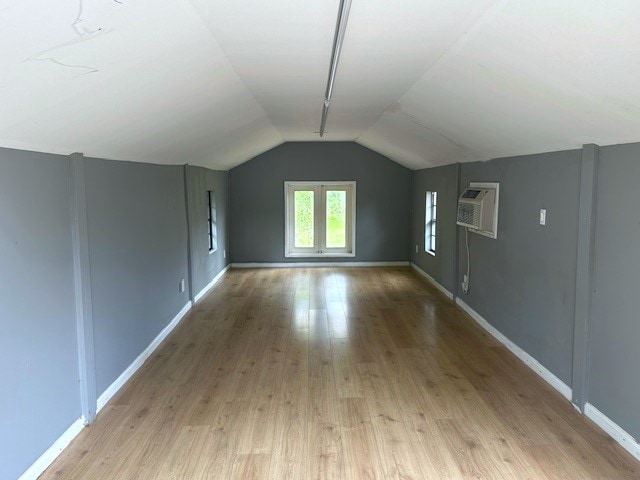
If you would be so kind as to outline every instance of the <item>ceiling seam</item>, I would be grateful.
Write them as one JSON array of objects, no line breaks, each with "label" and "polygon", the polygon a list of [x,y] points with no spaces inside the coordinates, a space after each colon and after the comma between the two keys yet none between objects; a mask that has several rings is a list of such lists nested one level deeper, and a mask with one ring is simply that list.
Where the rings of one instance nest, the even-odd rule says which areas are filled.
[{"label": "ceiling seam", "polygon": [[265,108],[257,99],[251,90],[247,86],[235,67],[227,53],[223,48],[221,44],[217,39],[212,31],[191,0],[184,0],[190,7],[210,34],[212,39],[214,40],[235,74],[246,90],[249,94],[260,107],[269,121],[271,125],[278,134],[283,144],[285,141],[281,132],[274,124],[271,118]]},{"label": "ceiling seam", "polygon": [[439,136],[457,148],[461,150],[466,152],[472,156],[477,156],[476,152],[470,149],[464,145],[458,143],[444,134],[435,129],[424,124],[419,121],[413,116],[405,112],[399,111],[399,113],[408,117],[411,122]]},{"label": "ceiling seam", "polygon": [[[381,119],[385,114],[390,109],[397,103],[427,75],[431,70],[466,38],[479,28],[482,23],[487,20],[489,16],[494,14],[504,6],[510,0],[496,0],[485,9],[471,24],[464,32],[460,35],[428,66],[424,70],[410,86],[387,107],[382,112],[375,122],[354,139],[357,143],[362,136],[368,133]],[[447,137],[433,129],[415,121],[415,118],[410,115],[400,111],[411,118],[417,124],[443,137],[449,141],[456,144]]]}]

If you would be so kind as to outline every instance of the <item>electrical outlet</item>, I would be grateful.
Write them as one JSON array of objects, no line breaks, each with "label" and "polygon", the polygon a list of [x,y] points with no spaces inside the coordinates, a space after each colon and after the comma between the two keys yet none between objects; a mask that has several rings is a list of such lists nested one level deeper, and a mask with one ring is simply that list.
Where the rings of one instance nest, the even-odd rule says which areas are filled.
[{"label": "electrical outlet", "polygon": [[418,253],[419,251],[419,247],[416,243],[415,248],[415,252]]},{"label": "electrical outlet", "polygon": [[539,221],[540,225],[546,225],[546,209],[540,209],[540,214]]},{"label": "electrical outlet", "polygon": [[185,280],[183,279],[181,279],[179,283],[179,292],[182,293],[185,291]]},{"label": "electrical outlet", "polygon": [[464,294],[468,294],[469,288],[469,279],[467,274],[464,274],[463,277],[463,281],[461,285],[462,286],[462,290]]},{"label": "electrical outlet", "polygon": [[223,258],[227,259],[226,258],[226,250],[223,250]]}]

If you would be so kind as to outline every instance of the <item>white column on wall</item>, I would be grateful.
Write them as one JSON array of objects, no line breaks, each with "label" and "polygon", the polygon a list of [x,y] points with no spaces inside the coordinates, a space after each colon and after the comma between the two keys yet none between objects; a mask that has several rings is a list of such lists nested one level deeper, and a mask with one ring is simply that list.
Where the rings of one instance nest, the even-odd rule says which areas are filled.
[{"label": "white column on wall", "polygon": [[590,329],[591,305],[593,282],[595,232],[596,194],[599,148],[596,144],[583,145],[581,168],[579,212],[576,276],[575,310],[574,319],[574,338],[572,384],[572,401],[582,412],[587,401],[589,369],[589,351]]},{"label": "white column on wall", "polygon": [[193,252],[192,239],[192,228],[190,214],[192,206],[190,204],[189,193],[191,190],[189,170],[189,165],[185,163],[183,170],[185,198],[185,209],[187,229],[187,256],[188,278],[188,288],[189,300],[195,304],[194,280],[192,252]]},{"label": "white column on wall", "polygon": [[71,177],[70,192],[71,196],[72,232],[75,298],[79,371],[79,384],[82,414],[87,424],[95,420],[97,405],[96,372],[94,345],[94,336],[88,236],[84,163],[83,153],[75,153],[70,156],[70,171]]},{"label": "white column on wall", "polygon": [[[453,272],[454,286],[452,290],[454,300],[460,296],[461,284],[460,280],[459,263],[460,233],[459,232],[460,228],[456,225],[455,244],[453,262]],[[461,184],[461,164],[457,162],[456,167],[456,213],[457,211],[457,202],[458,198],[464,190],[463,186]]]}]

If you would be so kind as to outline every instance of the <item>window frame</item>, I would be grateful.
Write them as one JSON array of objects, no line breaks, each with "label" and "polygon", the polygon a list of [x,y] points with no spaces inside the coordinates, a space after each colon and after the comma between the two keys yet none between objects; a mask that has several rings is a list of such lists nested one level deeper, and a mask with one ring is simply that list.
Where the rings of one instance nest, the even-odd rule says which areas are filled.
[{"label": "window frame", "polygon": [[[355,257],[356,253],[355,243],[356,235],[356,181],[284,181],[285,213],[285,239],[284,254],[285,258],[324,257]],[[330,248],[326,246],[326,191],[346,191],[346,215],[345,248]],[[310,248],[295,248],[295,215],[294,211],[295,205],[294,197],[296,191],[314,191],[314,246]]]},{"label": "window frame", "polygon": [[[209,254],[216,252],[218,248],[217,235],[217,215],[217,211],[215,199],[215,190],[207,190],[207,223],[208,229],[208,250]],[[214,223],[216,223],[215,236],[214,233]]]},{"label": "window frame", "polygon": [[438,197],[437,191],[431,191],[427,190],[425,194],[425,221],[424,244],[424,248],[425,252],[433,256],[436,256],[437,246],[437,195]]}]

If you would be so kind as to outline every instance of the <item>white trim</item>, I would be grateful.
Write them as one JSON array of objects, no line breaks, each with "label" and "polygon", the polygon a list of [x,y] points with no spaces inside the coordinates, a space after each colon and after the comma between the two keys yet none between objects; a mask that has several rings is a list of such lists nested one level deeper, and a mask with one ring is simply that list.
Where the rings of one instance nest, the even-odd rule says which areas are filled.
[{"label": "white trim", "polygon": [[60,437],[17,479],[20,480],[36,480],[55,460],[61,453],[82,430],[86,424],[84,416],[74,421]]},{"label": "white trim", "polygon": [[97,412],[99,412],[106,404],[122,387],[136,372],[152,354],[160,344],[171,332],[188,312],[192,306],[192,302],[190,300],[171,321],[155,338],[145,349],[97,399]]},{"label": "white trim", "polygon": [[419,267],[415,263],[411,262],[410,265],[416,272],[425,278],[435,287],[440,291],[448,298],[453,299],[454,295],[443,286],[439,283],[430,275]]},{"label": "white trim", "polygon": [[194,298],[194,302],[198,301],[209,291],[230,268],[231,264],[228,264],[225,268],[220,271],[211,281],[208,285],[203,288]]},{"label": "white trim", "polygon": [[456,298],[456,303],[465,311],[482,327],[507,348],[550,385],[555,389],[566,399],[571,401],[572,397],[572,389],[537,361],[536,359],[526,352],[500,332],[478,313],[468,305],[460,298]]},{"label": "white trim", "polygon": [[[357,181],[284,181],[285,223],[285,237],[284,254],[285,258],[298,258],[302,257],[311,258],[334,257],[356,257],[356,193]],[[325,198],[327,187],[346,192],[348,206],[346,214],[346,245],[344,249],[326,247],[322,233],[325,220]],[[313,247],[305,248],[295,248],[292,244],[293,233],[291,227],[294,201],[293,197],[297,187],[314,191],[314,215],[315,221],[314,229],[316,233]]]},{"label": "white trim", "polygon": [[276,263],[233,263],[231,268],[297,268],[320,267],[370,267],[393,266],[409,266],[409,261],[398,261],[396,262],[298,262]]},{"label": "white trim", "polygon": [[609,435],[630,454],[638,460],[640,460],[640,445],[632,436],[594,406],[587,402],[585,406],[584,414]]},{"label": "white trim", "polygon": [[342,180],[310,181],[306,181],[302,180],[298,181],[290,180],[292,181],[285,181],[285,185],[304,185],[317,186],[328,185],[349,184],[356,185],[356,181],[352,180]]},{"label": "white trim", "polygon": [[351,258],[355,257],[355,253],[333,253],[289,253],[285,255],[285,258],[338,258],[351,257]]},{"label": "white trim", "polygon": [[425,212],[424,235],[424,252],[433,256],[437,255],[434,247],[432,250],[433,245],[431,239],[432,239],[431,230],[432,225],[435,226],[435,231],[433,236],[435,241],[437,236],[437,197],[438,193],[434,190],[425,190]]}]

